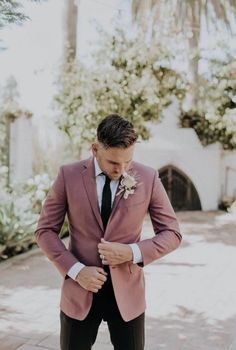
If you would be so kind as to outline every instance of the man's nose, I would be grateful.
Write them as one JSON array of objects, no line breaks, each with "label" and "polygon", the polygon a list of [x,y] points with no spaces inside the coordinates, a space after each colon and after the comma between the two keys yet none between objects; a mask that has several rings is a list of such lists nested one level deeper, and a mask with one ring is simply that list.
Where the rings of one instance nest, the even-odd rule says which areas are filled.
[{"label": "man's nose", "polygon": [[117,173],[123,174],[123,173],[125,170],[125,165],[119,164],[121,165],[117,165],[114,170],[115,170],[116,174]]},{"label": "man's nose", "polygon": [[120,173],[123,174],[124,173],[126,169],[126,165],[125,164],[121,164],[120,169]]}]

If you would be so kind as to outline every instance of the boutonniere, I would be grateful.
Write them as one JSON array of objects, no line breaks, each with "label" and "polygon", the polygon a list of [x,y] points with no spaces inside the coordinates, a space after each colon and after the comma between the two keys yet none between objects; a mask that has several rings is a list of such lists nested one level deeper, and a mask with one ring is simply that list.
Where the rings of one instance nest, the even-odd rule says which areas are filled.
[{"label": "boutonniere", "polygon": [[117,196],[122,193],[123,193],[124,200],[125,199],[127,199],[130,194],[133,194],[137,186],[137,182],[134,177],[126,173],[125,172],[122,176],[122,178],[119,185],[119,191],[117,194]]}]

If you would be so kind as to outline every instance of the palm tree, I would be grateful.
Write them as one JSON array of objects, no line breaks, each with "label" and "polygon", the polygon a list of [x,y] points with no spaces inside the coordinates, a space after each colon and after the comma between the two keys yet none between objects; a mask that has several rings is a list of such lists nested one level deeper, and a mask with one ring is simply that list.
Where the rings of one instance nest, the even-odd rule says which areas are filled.
[{"label": "palm tree", "polygon": [[236,14],[236,0],[226,0],[222,1],[218,0],[173,0],[169,1],[155,0],[149,0],[145,1],[137,0],[132,0],[132,17],[134,22],[142,26],[145,31],[150,26],[158,25],[164,17],[173,15],[175,18],[175,22],[182,31],[184,33],[190,29],[192,33],[188,38],[189,50],[190,51],[188,57],[192,83],[192,101],[194,107],[198,99],[199,71],[199,46],[202,20],[204,19],[208,29],[210,24],[214,24],[217,26],[218,22],[222,22],[227,29],[231,30],[231,16]]},{"label": "palm tree", "polygon": [[[1,0],[0,3],[0,29],[1,29],[11,24],[21,24],[26,20],[30,18],[28,16],[24,14],[23,7],[20,1],[12,0]],[[40,2],[40,0],[30,0],[36,2]]]},{"label": "palm tree", "polygon": [[[12,0],[0,0],[0,30],[13,24],[17,24],[18,25],[22,24],[27,20],[30,18],[26,15],[25,15],[23,6],[20,1]],[[3,41],[0,37],[0,50],[6,49],[5,45],[3,45]],[[40,0],[30,0],[36,2],[40,2]]]}]

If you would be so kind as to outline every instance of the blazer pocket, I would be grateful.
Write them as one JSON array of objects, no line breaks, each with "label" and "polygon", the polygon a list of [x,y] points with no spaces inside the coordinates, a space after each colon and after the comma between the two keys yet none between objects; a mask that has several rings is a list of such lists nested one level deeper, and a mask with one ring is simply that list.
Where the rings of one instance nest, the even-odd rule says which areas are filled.
[{"label": "blazer pocket", "polygon": [[140,201],[132,201],[132,200],[127,203],[124,204],[124,206],[128,208],[128,207],[132,207],[142,205],[144,204],[146,200],[144,199]]},{"label": "blazer pocket", "polygon": [[136,273],[142,271],[143,271],[142,267],[136,264],[130,263],[129,265],[129,269],[131,274]]}]

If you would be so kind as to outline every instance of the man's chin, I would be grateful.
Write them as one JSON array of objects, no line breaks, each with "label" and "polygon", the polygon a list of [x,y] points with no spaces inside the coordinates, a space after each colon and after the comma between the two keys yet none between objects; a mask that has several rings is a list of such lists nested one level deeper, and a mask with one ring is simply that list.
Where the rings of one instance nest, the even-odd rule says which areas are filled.
[{"label": "man's chin", "polygon": [[119,174],[117,175],[113,175],[112,174],[111,179],[115,181],[116,180],[117,180],[122,176]]}]

